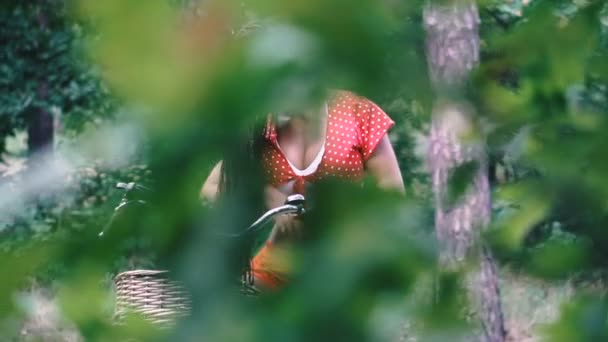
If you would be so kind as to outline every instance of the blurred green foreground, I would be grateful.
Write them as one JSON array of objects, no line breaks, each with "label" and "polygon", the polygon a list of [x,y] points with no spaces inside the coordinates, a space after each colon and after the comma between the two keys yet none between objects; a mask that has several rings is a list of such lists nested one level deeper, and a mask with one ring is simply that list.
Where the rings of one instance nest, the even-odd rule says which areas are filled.
[{"label": "blurred green foreground", "polygon": [[[425,33],[422,22],[423,1],[366,0],[214,1],[174,0],[50,0],[28,1],[10,0],[0,5],[0,88],[0,242],[0,340],[122,340],[219,341],[400,340],[439,341],[464,339],[477,329],[470,317],[475,315],[461,284],[470,265],[450,272],[438,268],[430,181],[426,171],[424,150],[433,99],[424,52]],[[604,150],[608,143],[608,7],[603,1],[491,0],[478,2],[481,19],[481,60],[463,96],[476,107],[487,137],[494,216],[486,238],[501,262],[501,285],[509,335],[513,340],[608,341],[608,305],[604,278],[608,247],[608,162]],[[329,89],[347,89],[373,99],[398,123],[389,134],[397,153],[407,189],[407,198],[381,191],[367,181],[363,187],[330,181],[309,194],[313,208],[305,223],[311,237],[292,255],[299,271],[286,289],[254,299],[242,296],[234,285],[232,268],[239,245],[216,233],[247,226],[258,203],[234,200],[211,211],[198,200],[201,184],[227,147],[245,138],[254,118],[266,113],[304,108],[321,100]],[[192,314],[170,329],[161,329],[136,316],[119,325],[112,320],[112,275],[133,268],[166,269],[192,293]],[[117,181],[142,183],[148,187],[147,206],[122,217],[103,239],[98,236],[122,195],[114,186]],[[45,110],[53,117],[54,141],[44,149],[34,149],[26,143],[35,110]]]}]

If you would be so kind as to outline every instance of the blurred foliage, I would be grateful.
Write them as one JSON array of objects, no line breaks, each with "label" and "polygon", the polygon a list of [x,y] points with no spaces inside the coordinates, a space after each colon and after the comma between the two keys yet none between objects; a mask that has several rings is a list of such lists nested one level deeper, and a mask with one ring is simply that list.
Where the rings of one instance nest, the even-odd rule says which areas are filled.
[{"label": "blurred foliage", "polygon": [[[58,189],[13,201],[0,201],[0,270],[8,275],[0,288],[0,321],[18,313],[12,293],[26,288],[33,279],[53,288],[64,312],[86,340],[116,340],[127,336],[142,340],[383,340],[404,335],[439,341],[476,329],[462,318],[473,315],[459,286],[462,275],[436,270],[436,250],[433,237],[430,183],[424,167],[424,141],[433,97],[426,73],[421,1],[363,0],[221,1],[155,0],[144,3],[128,0],[48,1],[8,1],[1,4],[0,38],[6,43],[0,53],[0,139],[23,129],[40,78],[48,79],[51,95],[43,105],[62,117],[68,131],[60,133],[68,146],[77,131],[84,135],[70,147],[81,150],[97,128],[86,125],[116,112],[119,103],[136,109],[124,112],[145,134],[145,145],[130,166],[109,167],[89,160],[50,182],[59,184]],[[608,102],[608,8],[602,1],[480,0],[482,61],[469,86],[469,94],[487,128],[494,197],[493,225],[487,235],[501,261],[519,272],[551,281],[594,274],[606,264],[608,167],[605,157]],[[250,124],[263,113],[306,108],[319,102],[329,89],[350,89],[374,100],[398,123],[390,133],[408,189],[407,199],[378,191],[370,182],[361,187],[331,182],[314,188],[309,200],[314,209],[304,219],[309,238],[290,255],[298,270],[287,289],[252,300],[239,294],[228,264],[238,245],[216,233],[246,226],[253,203],[236,201],[209,211],[201,206],[197,196],[202,182],[227,145],[247,135]],[[193,313],[170,331],[160,332],[137,318],[125,325],[112,324],[105,297],[109,294],[109,274],[137,267],[167,268],[188,287],[193,297]],[[561,317],[544,331],[550,340],[579,341],[602,340],[606,335],[606,301],[592,292],[565,304]],[[121,194],[113,186],[117,181],[137,181],[151,186],[146,208],[127,213],[103,240],[98,238]],[[450,201],[459,198],[478,165],[466,164],[451,175]],[[14,194],[0,194],[0,199],[15,195],[31,181],[26,170],[0,179]],[[110,137],[119,152],[138,142]],[[41,11],[49,16],[49,30],[41,30],[38,22]],[[387,317],[398,317],[396,326],[387,327]]]},{"label": "blurred foliage", "polygon": [[[12,208],[4,207],[0,224],[0,249],[5,253],[17,250],[24,244],[33,242],[41,243],[50,239],[59,238],[64,239],[95,227],[99,232],[108,221],[112,209],[117,205],[122,194],[122,190],[114,188],[117,183],[126,179],[144,183],[151,177],[145,165],[134,164],[127,168],[119,170],[113,170],[101,165],[94,165],[76,168],[65,174],[65,179],[57,180],[64,182],[61,193],[44,193],[37,196],[23,198],[18,190],[27,180],[20,177],[5,177],[3,181],[4,189],[14,189],[5,195],[16,199],[22,197],[21,201],[14,203]],[[51,271],[39,273],[44,277],[43,282],[48,282],[59,275],[51,270],[65,266],[61,264],[49,265]],[[138,243],[133,239],[124,241],[126,246]],[[118,260],[125,269],[127,262]]]},{"label": "blurred foliage", "polygon": [[[7,0],[0,5],[0,40],[3,46],[0,53],[0,153],[4,152],[4,142],[6,137],[24,129],[28,121],[28,116],[33,108],[45,108],[60,122],[66,134],[73,134],[82,129],[84,123],[110,116],[116,108],[116,99],[109,94],[109,90],[102,80],[99,66],[92,64],[85,54],[87,40],[96,36],[88,23],[70,16],[68,2],[60,0],[31,1]],[[44,99],[36,95],[41,83],[46,83],[50,96]]]}]

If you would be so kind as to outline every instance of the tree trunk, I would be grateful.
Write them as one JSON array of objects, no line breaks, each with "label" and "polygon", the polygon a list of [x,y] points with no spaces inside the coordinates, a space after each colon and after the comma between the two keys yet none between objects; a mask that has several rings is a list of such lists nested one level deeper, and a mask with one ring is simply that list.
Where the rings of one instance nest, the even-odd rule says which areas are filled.
[{"label": "tree trunk", "polygon": [[[479,36],[478,32],[479,18],[476,5],[471,1],[455,1],[451,4],[431,5],[425,7],[423,18],[427,35],[426,48],[430,76],[435,90],[436,100],[434,106],[427,162],[431,173],[436,209],[435,220],[436,232],[441,251],[440,260],[443,267],[453,269],[461,267],[465,259],[472,256],[479,260],[479,269],[467,283],[470,298],[476,304],[482,332],[481,339],[485,341],[504,341],[506,337],[500,300],[496,265],[491,253],[479,238],[482,230],[489,225],[491,214],[491,202],[488,175],[488,163],[482,133],[474,119],[475,111],[462,95],[465,89],[469,73],[477,65],[479,57]],[[471,166],[470,177],[464,180],[469,184],[455,200],[451,198],[453,184],[452,179],[457,169]]]},{"label": "tree trunk", "polygon": [[[53,146],[54,134],[54,122],[52,114],[42,105],[34,107],[28,118],[28,148],[30,155],[32,155],[42,150]],[[48,96],[47,84],[46,80],[41,80],[37,94],[38,101],[44,102]]]},{"label": "tree trunk", "polygon": [[[48,98],[49,86],[46,78],[42,76],[39,81],[36,97],[39,104],[34,107],[28,118],[28,148],[30,155],[47,148],[52,148],[54,136],[54,122],[53,117],[44,104]],[[45,12],[45,0],[40,0],[39,4],[38,23],[41,30],[44,31],[48,29],[48,18]]]}]

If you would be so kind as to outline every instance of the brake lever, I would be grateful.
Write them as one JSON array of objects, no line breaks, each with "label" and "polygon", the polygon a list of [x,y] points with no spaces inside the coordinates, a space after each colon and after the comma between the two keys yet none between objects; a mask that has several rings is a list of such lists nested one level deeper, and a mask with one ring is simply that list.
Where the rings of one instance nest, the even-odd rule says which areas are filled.
[{"label": "brake lever", "polygon": [[114,186],[118,189],[122,189],[126,191],[124,193],[119,203],[114,209],[113,213],[109,221],[103,228],[98,235],[99,237],[103,237],[108,229],[111,227],[114,221],[123,208],[132,203],[144,205],[147,202],[143,200],[129,200],[129,193],[133,190],[142,190],[146,191],[151,190],[144,186],[138,184],[134,182],[124,183],[126,182],[119,182]]},{"label": "brake lever", "polygon": [[115,219],[119,214],[121,210],[122,209],[126,206],[132,203],[139,204],[143,205],[147,203],[146,201],[142,200],[133,200],[127,201],[121,200],[121,201],[117,207],[115,207],[114,211],[109,221],[103,228],[98,235],[99,237],[103,237],[106,231],[110,228],[113,223]]}]

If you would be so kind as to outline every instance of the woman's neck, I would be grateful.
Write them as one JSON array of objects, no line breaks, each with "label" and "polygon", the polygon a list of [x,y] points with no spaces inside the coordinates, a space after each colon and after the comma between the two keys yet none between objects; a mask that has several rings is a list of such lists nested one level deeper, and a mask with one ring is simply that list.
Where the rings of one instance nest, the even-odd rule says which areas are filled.
[{"label": "woman's neck", "polygon": [[291,115],[290,118],[280,125],[280,130],[291,136],[295,136],[304,138],[308,140],[317,140],[322,137],[325,130],[327,119],[326,107],[323,104],[322,110],[315,112],[304,112],[300,114]]}]

